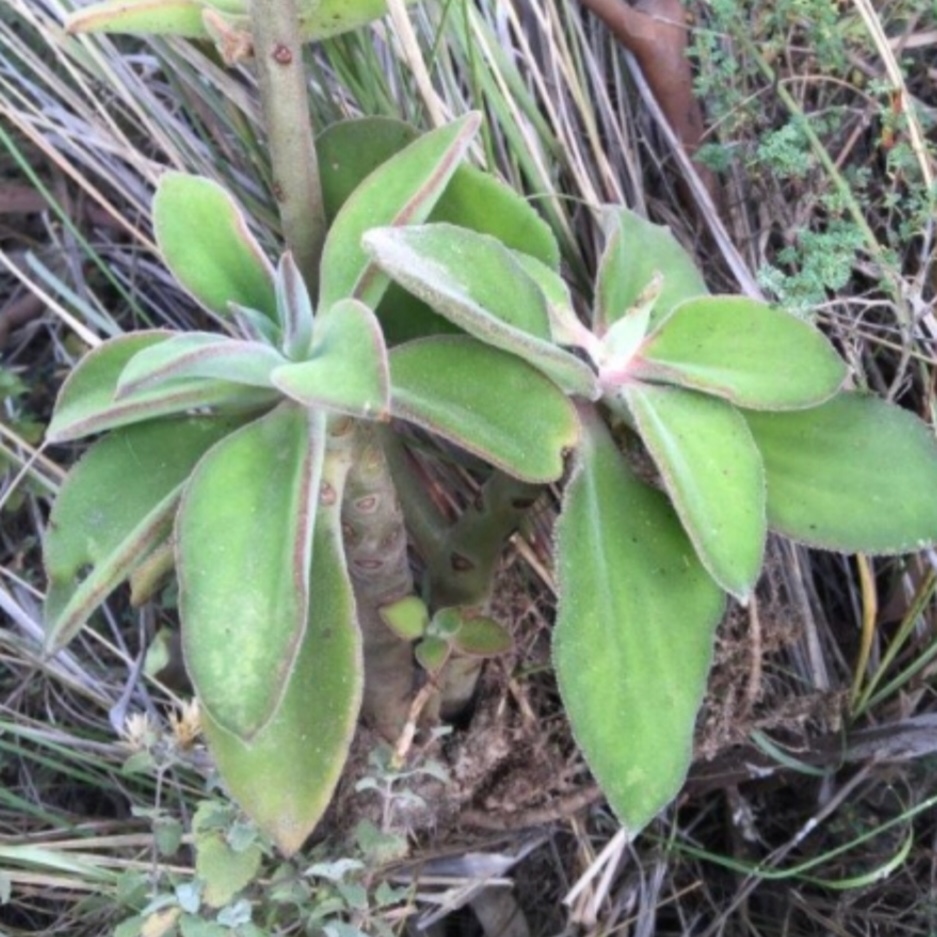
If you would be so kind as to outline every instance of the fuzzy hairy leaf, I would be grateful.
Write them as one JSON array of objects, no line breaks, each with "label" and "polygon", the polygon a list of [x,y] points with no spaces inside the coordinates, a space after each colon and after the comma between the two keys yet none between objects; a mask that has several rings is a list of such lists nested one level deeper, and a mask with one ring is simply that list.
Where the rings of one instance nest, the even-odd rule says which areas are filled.
[{"label": "fuzzy hairy leaf", "polygon": [[767,529],[764,466],[744,419],[736,409],[724,401],[679,388],[634,383],[625,390],[625,397],[640,433],[662,475],[667,490],[702,563],[720,586],[744,601],[750,595],[761,568]]},{"label": "fuzzy hairy leaf", "polygon": [[593,329],[601,337],[610,326],[632,308],[658,272],[664,280],[650,315],[652,323],[660,320],[679,303],[691,297],[704,295],[709,291],[693,260],[679,244],[668,228],[653,224],[630,210],[614,206],[607,209],[605,217],[608,237],[597,275],[595,307],[593,313]]},{"label": "fuzzy hairy leaf", "polygon": [[230,194],[218,184],[206,178],[178,172],[168,172],[161,178],[153,200],[154,232],[165,262],[178,281],[197,299],[216,314],[227,318],[230,303],[261,311],[272,319],[277,319],[273,268],[247,226],[246,219]]},{"label": "fuzzy hairy leaf", "polygon": [[364,238],[364,245],[384,270],[409,291],[465,331],[488,344],[512,352],[537,367],[567,391],[594,399],[599,395],[595,375],[585,363],[552,343],[550,315],[544,293],[509,250],[492,237],[446,224],[436,224],[400,228],[381,228],[370,231]]},{"label": "fuzzy hairy leaf", "polygon": [[114,399],[119,379],[125,368],[137,354],[168,341],[175,333],[164,330],[140,331],[112,339],[85,355],[63,384],[56,402],[55,412],[45,435],[49,442],[63,442],[122,426],[207,407],[246,409],[272,403],[276,398],[271,391],[239,385],[228,381],[199,379],[180,381],[171,387],[145,390],[119,400]]},{"label": "fuzzy hairy leaf", "polygon": [[307,356],[312,339],[314,324],[314,310],[308,290],[291,252],[287,252],[281,258],[277,268],[275,284],[278,319],[281,328],[284,354],[292,360],[301,360]]},{"label": "fuzzy hairy leaf", "polygon": [[[458,166],[428,218],[432,222],[447,222],[494,236],[504,245],[555,271],[559,265],[559,247],[549,227],[530,204],[507,185],[475,167],[464,163]],[[368,117],[339,122],[326,129],[316,140],[327,216],[333,219],[344,202],[367,176],[418,136],[418,132],[408,124],[387,117]],[[431,334],[456,332],[457,328],[393,282],[376,310],[388,342],[394,344]]]},{"label": "fuzzy hairy leaf", "polygon": [[704,570],[665,496],[636,480],[595,412],[584,412],[585,438],[578,451],[574,474],[566,490],[556,540],[560,599],[552,652],[561,695],[575,735],[591,769],[619,818],[632,834],[639,832],[678,792],[690,764],[695,717],[703,697],[711,659],[714,631],[724,608],[723,594]]},{"label": "fuzzy hairy leaf", "polygon": [[[559,266],[559,247],[549,227],[527,200],[501,181],[474,166],[462,163],[457,167],[429,216],[428,221],[445,222],[492,235],[507,247],[531,256],[555,271]],[[338,122],[328,127],[316,140],[327,217],[332,220],[346,200],[366,177],[419,136],[415,128],[399,120],[385,117],[365,117]]]},{"label": "fuzzy hairy leaf", "polygon": [[310,357],[305,361],[281,365],[270,375],[274,385],[289,397],[306,406],[321,406],[362,418],[379,419],[387,417],[389,409],[389,377],[387,355],[378,321],[368,307],[355,299],[342,300],[315,320]]},{"label": "fuzzy hairy leaf", "polygon": [[[234,28],[249,29],[247,0],[103,0],[69,16],[66,25],[70,32],[107,32],[137,35],[172,35],[198,39],[211,39],[211,31],[206,27],[203,14],[207,9],[217,12]],[[358,28],[387,14],[386,0],[301,0],[299,7],[300,34],[304,40],[320,40]]]},{"label": "fuzzy hairy leaf", "polygon": [[791,538],[814,546],[849,553],[896,554],[920,549],[937,543],[937,443],[932,429],[909,412],[877,398],[856,393],[842,393],[813,409],[783,413],[743,412],[764,460],[767,479],[769,527]]},{"label": "fuzzy hairy leaf", "polygon": [[320,506],[316,518],[310,586],[309,621],[296,663],[287,680],[282,702],[272,720],[248,744],[223,729],[209,713],[203,714],[203,731],[228,790],[248,815],[288,857],[299,849],[324,812],[344,766],[361,703],[363,672],[360,635],[356,626],[354,599],[342,552],[339,516],[342,482],[328,455],[322,480],[331,486],[336,496]]},{"label": "fuzzy hairy leaf", "polygon": [[54,650],[67,642],[108,595],[162,542],[170,531],[183,484],[202,454],[237,425],[229,421],[193,418],[157,422],[121,429],[95,444],[69,473],[56,500],[43,543],[45,565],[49,581],[45,613],[47,647]]},{"label": "fuzzy hairy leaf", "polygon": [[421,136],[371,173],[345,202],[332,224],[323,249],[319,307],[328,309],[341,299],[356,298],[375,309],[386,289],[388,280],[364,251],[361,243],[364,233],[376,226],[419,224],[428,217],[459,163],[480,124],[480,115],[471,112],[455,122]]},{"label": "fuzzy hairy leaf", "polygon": [[805,322],[781,310],[744,297],[718,296],[694,298],[683,303],[649,336],[631,370],[635,377],[678,384],[723,397],[738,405],[753,409],[784,410],[814,406],[835,394],[846,378],[846,366],[822,333]]},{"label": "fuzzy hairy leaf", "polygon": [[515,477],[532,482],[547,482],[557,479],[563,471],[563,452],[575,445],[579,433],[574,408],[561,391],[543,375],[519,359],[466,336],[437,336],[402,345],[390,351],[392,414],[426,428],[476,454]]},{"label": "fuzzy hairy leaf", "polygon": [[174,335],[139,352],[129,361],[121,373],[114,398],[122,400],[141,392],[188,379],[210,379],[227,381],[241,385],[270,388],[270,372],[286,360],[266,343],[233,339],[216,333],[202,332],[187,332]]},{"label": "fuzzy hairy leaf", "polygon": [[248,741],[267,724],[280,704],[299,653],[309,614],[309,569],[323,455],[323,421],[294,404],[285,404],[227,437],[202,458],[189,481],[176,521],[176,565],[180,586],[179,604],[186,666],[204,708],[220,726]]}]

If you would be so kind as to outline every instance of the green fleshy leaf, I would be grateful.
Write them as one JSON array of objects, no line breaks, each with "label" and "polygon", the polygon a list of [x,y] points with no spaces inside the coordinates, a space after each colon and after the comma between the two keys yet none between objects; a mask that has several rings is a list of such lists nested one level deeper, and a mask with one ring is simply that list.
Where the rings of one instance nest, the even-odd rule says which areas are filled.
[{"label": "green fleshy leaf", "polygon": [[[105,0],[73,14],[67,21],[67,28],[73,32],[108,32],[138,35],[173,35],[199,39],[211,38],[210,30],[205,26],[203,14],[210,10],[219,14],[232,26],[247,30],[250,26],[246,0]],[[298,5],[300,35],[304,41],[325,39],[355,29],[387,14],[386,0],[302,0]]]},{"label": "green fleshy leaf", "polygon": [[443,638],[428,636],[417,644],[414,651],[414,655],[420,666],[430,674],[436,674],[444,667],[451,653],[450,643]]},{"label": "green fleshy leaf", "polygon": [[218,315],[227,317],[231,303],[262,311],[274,321],[277,315],[273,268],[248,228],[244,215],[228,192],[212,180],[178,172],[167,172],[160,181],[153,200],[154,232],[165,262],[178,281],[198,300]]},{"label": "green fleshy leaf", "polygon": [[517,250],[512,250],[512,256],[530,278],[535,281],[541,291],[546,302],[552,341],[559,345],[582,347],[591,352],[598,344],[594,336],[580,321],[575,311],[569,289],[562,277],[556,270],[534,257]]},{"label": "green fleshy leaf", "polygon": [[[552,270],[558,269],[560,260],[559,247],[550,229],[533,207],[512,188],[489,174],[471,165],[460,164],[428,217],[431,222],[444,222],[492,235],[507,247],[531,257]],[[366,177],[419,136],[415,128],[397,119],[384,117],[365,117],[341,121],[328,127],[316,140],[327,217],[332,220],[346,200]]]},{"label": "green fleshy leaf", "polygon": [[314,313],[311,298],[305,283],[291,253],[287,252],[282,257],[278,266],[275,281],[278,318],[281,327],[284,355],[293,360],[301,360],[307,356],[312,339],[314,324]]},{"label": "green fleshy leaf", "polygon": [[847,374],[845,364],[819,330],[783,311],[744,297],[717,296],[692,299],[678,306],[647,340],[638,359],[630,366],[632,375],[641,379],[663,381],[696,389],[725,398],[738,405],[754,409],[781,410],[811,407],[831,397],[841,386]]},{"label": "green fleshy leaf", "polygon": [[202,21],[203,3],[198,0],[125,0],[105,0],[72,13],[67,18],[65,24],[68,32],[107,32],[137,35],[174,35],[191,38],[206,36]]},{"label": "green fleshy leaf", "polygon": [[593,326],[596,334],[602,336],[612,324],[627,313],[638,301],[657,273],[663,276],[663,283],[653,308],[652,323],[660,320],[679,303],[691,297],[704,295],[709,291],[693,260],[675,239],[668,228],[653,224],[630,210],[611,205],[606,212],[605,220],[609,234],[598,271]]},{"label": "green fleshy leaf", "polygon": [[534,482],[549,482],[559,477],[563,469],[563,453],[574,446],[579,436],[575,410],[562,392],[547,378],[517,358],[465,336],[432,337],[394,348],[390,353],[392,413],[432,431],[478,455],[517,478]]},{"label": "green fleshy leaf", "polygon": [[854,393],[842,393],[815,408],[785,413],[743,412],[766,465],[769,527],[788,537],[816,547],[850,553],[892,554],[913,551],[937,544],[937,442],[932,429],[909,412],[877,398]]},{"label": "green fleshy leaf", "polygon": [[512,637],[505,627],[493,619],[481,615],[464,619],[452,642],[455,649],[462,654],[486,658],[495,657],[510,651],[513,645]]},{"label": "green fleshy leaf", "polygon": [[336,495],[320,505],[316,519],[310,587],[311,600],[309,622],[296,664],[288,678],[283,700],[272,720],[247,744],[224,730],[206,713],[202,714],[203,731],[223,779],[233,798],[287,857],[297,851],[325,811],[345,762],[360,708],[363,676],[360,635],[356,626],[354,599],[342,552],[339,515],[342,481],[327,455],[322,479]]},{"label": "green fleshy leaf", "polygon": [[744,601],[750,594],[760,573],[767,530],[766,515],[765,473],[760,456],[742,415],[731,405],[719,399],[676,388],[633,383],[627,387],[624,395],[641,435],[662,474],[667,490],[704,566],[722,587]]},{"label": "green fleshy leaf", "polygon": [[203,706],[220,726],[248,741],[270,721],[280,703],[301,646],[309,612],[309,569],[323,455],[323,420],[292,404],[285,404],[223,440],[201,459],[188,484],[176,521],[176,565],[180,586],[179,602],[186,666]]},{"label": "green fleshy leaf", "polygon": [[711,658],[714,632],[723,611],[725,597],[705,571],[665,497],[637,481],[596,414],[583,412],[585,439],[578,451],[574,475],[567,487],[556,539],[560,599],[553,651],[559,689],[575,735],[591,769],[618,817],[634,836],[679,792],[691,761],[694,721],[704,694]]},{"label": "green fleshy leaf", "polygon": [[379,609],[379,615],[384,624],[402,639],[407,640],[416,640],[424,635],[429,625],[429,615],[425,604],[418,596],[411,595],[402,598]]},{"label": "green fleshy leaf", "polygon": [[599,392],[594,372],[578,358],[553,344],[549,311],[544,293],[520,265],[512,253],[492,237],[445,224],[437,224],[399,228],[377,228],[366,233],[363,243],[383,269],[405,288],[462,329],[490,345],[515,353],[544,372],[566,391],[595,399]]},{"label": "green fleshy leaf", "polygon": [[[434,222],[447,222],[494,236],[504,245],[552,271],[559,267],[559,248],[548,226],[529,203],[500,181],[471,165],[458,166],[427,220]],[[326,129],[316,141],[327,217],[331,220],[360,182],[419,135],[413,127],[394,119],[381,117],[367,117],[337,123]],[[388,344],[395,344],[432,334],[456,332],[457,328],[396,284],[391,284],[377,309]]]},{"label": "green fleshy leaf", "polygon": [[53,650],[65,644],[104,600],[170,532],[182,485],[203,453],[237,425],[227,420],[182,419],[120,429],[94,445],[71,471],[62,486],[51,514],[43,545],[49,584],[45,613],[47,646]]},{"label": "green fleshy leaf", "polygon": [[124,400],[141,392],[184,380],[199,379],[223,380],[241,385],[270,388],[270,372],[284,362],[284,358],[272,348],[260,342],[238,340],[206,331],[180,333],[140,351],[128,363],[121,373],[115,393],[115,399]]},{"label": "green fleshy leaf", "polygon": [[357,298],[372,308],[376,307],[386,289],[387,277],[378,270],[361,245],[362,235],[375,226],[418,224],[426,219],[445,188],[480,124],[480,115],[472,112],[461,119],[418,138],[368,176],[342,206],[329,231],[323,251],[319,307],[329,308],[342,299]]},{"label": "green fleshy leaf", "polygon": [[378,321],[372,312],[361,302],[350,299],[341,301],[316,319],[310,356],[306,361],[282,365],[272,372],[271,379],[274,385],[289,397],[306,406],[321,406],[363,418],[386,419],[389,409],[389,380],[387,355]]},{"label": "green fleshy leaf", "polygon": [[178,382],[171,387],[143,391],[116,402],[115,394],[119,378],[131,359],[141,352],[169,340],[175,333],[163,330],[138,332],[112,339],[90,352],[82,359],[62,386],[46,436],[48,442],[64,442],[102,431],[160,417],[208,407],[247,409],[272,403],[277,398],[272,392],[224,381],[198,379]]}]

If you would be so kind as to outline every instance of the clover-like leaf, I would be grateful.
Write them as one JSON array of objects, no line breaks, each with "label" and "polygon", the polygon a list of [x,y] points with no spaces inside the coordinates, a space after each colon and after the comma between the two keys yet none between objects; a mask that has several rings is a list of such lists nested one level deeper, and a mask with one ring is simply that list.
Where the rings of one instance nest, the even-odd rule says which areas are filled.
[{"label": "clover-like leaf", "polygon": [[45,611],[47,647],[54,649],[66,643],[107,597],[170,533],[182,486],[200,456],[238,424],[227,421],[199,418],[185,418],[119,429],[95,444],[69,473],[55,501],[43,543],[45,567],[50,580]]},{"label": "clover-like leaf", "polygon": [[248,409],[272,403],[276,398],[273,392],[260,388],[239,385],[226,380],[180,380],[169,387],[146,390],[116,400],[115,395],[119,379],[125,368],[136,355],[170,340],[176,334],[163,329],[138,332],[112,339],[86,354],[65,381],[60,391],[46,437],[49,442],[62,442],[110,429],[160,417],[213,407],[233,409]]},{"label": "clover-like leaf", "polygon": [[588,365],[553,343],[549,310],[544,293],[507,248],[490,236],[442,223],[404,228],[378,228],[367,233],[363,243],[383,269],[410,292],[465,331],[492,346],[515,353],[540,369],[568,392],[595,399],[599,393],[595,375]]},{"label": "clover-like leaf", "polygon": [[847,367],[824,336],[816,328],[784,311],[744,297],[714,296],[688,300],[680,305],[647,339],[638,358],[631,365],[630,374],[641,379],[663,381],[693,388],[722,397],[746,408],[772,410],[798,409],[815,405],[833,396],[845,380]]},{"label": "clover-like leaf", "polygon": [[345,762],[360,708],[363,678],[360,635],[356,624],[354,598],[343,557],[339,517],[343,477],[328,454],[323,472],[323,482],[335,496],[325,499],[317,511],[310,578],[309,620],[296,662],[287,678],[283,699],[272,720],[247,743],[223,729],[208,712],[202,718],[204,733],[226,787],[252,820],[289,856],[297,851],[325,811]]},{"label": "clover-like leaf", "polygon": [[616,206],[609,206],[604,217],[608,234],[597,276],[595,305],[593,313],[593,330],[601,337],[612,324],[627,313],[637,302],[657,274],[662,277],[662,283],[651,313],[652,324],[661,319],[681,301],[708,293],[706,285],[694,261],[679,244],[668,228],[656,225],[629,210]]},{"label": "clover-like leaf", "polygon": [[725,401],[679,388],[632,383],[623,392],[643,440],[657,464],[679,516],[704,566],[722,587],[744,601],[749,596],[760,572],[767,529],[764,467],[745,420],[737,410]]},{"label": "clover-like leaf", "polygon": [[120,375],[115,394],[115,400],[124,400],[138,393],[189,379],[214,379],[254,387],[271,388],[270,372],[286,360],[276,351],[263,342],[239,340],[208,332],[187,332],[177,334],[143,349],[131,358]]},{"label": "clover-like leaf", "polygon": [[180,587],[179,601],[186,666],[204,708],[221,727],[248,741],[267,724],[280,704],[302,644],[309,612],[309,570],[323,456],[324,421],[295,404],[286,403],[227,437],[202,457],[189,482],[176,519],[176,564]]},{"label": "clover-like leaf", "polygon": [[842,393],[813,409],[779,413],[743,411],[765,463],[769,527],[795,540],[826,549],[850,553],[893,554],[921,549],[937,543],[937,446],[933,430],[909,412],[877,398],[856,393]]},{"label": "clover-like leaf", "polygon": [[392,415],[418,424],[478,455],[517,478],[534,482],[547,482],[557,479],[563,471],[563,453],[577,442],[578,430],[575,409],[562,392],[546,377],[517,358],[466,336],[437,336],[409,343],[390,350]]},{"label": "clover-like leaf", "polygon": [[418,597],[414,595],[409,595],[383,606],[379,610],[380,619],[399,637],[409,641],[418,639],[426,633],[430,620],[428,611],[424,602]]},{"label": "clover-like leaf", "polygon": [[595,412],[584,407],[585,438],[577,453],[573,477],[566,488],[556,541],[560,602],[552,652],[561,695],[577,741],[613,809],[632,835],[641,830],[678,792],[690,765],[695,717],[703,698],[711,659],[714,632],[724,608],[724,595],[705,571],[665,496],[636,480]]},{"label": "clover-like leaf", "polygon": [[274,385],[289,397],[307,406],[319,406],[365,418],[386,419],[389,408],[389,379],[387,355],[378,321],[368,307],[353,298],[341,301],[316,319],[309,359],[303,361],[281,365],[272,372],[271,379]]},{"label": "clover-like leaf", "polygon": [[210,179],[174,171],[167,173],[161,178],[153,200],[153,221],[156,238],[166,264],[179,282],[198,300],[219,316],[228,316],[230,302],[261,311],[275,321],[277,315],[273,268],[249,229],[244,216],[232,197],[225,189]]},{"label": "clover-like leaf", "polygon": [[493,619],[485,616],[464,617],[460,627],[452,639],[452,644],[457,651],[466,655],[485,658],[495,657],[508,652],[513,644],[511,636],[505,627]]},{"label": "clover-like leaf", "polygon": [[342,299],[357,298],[375,309],[387,286],[388,280],[364,251],[360,241],[367,230],[377,226],[418,224],[426,219],[442,193],[480,125],[480,115],[471,113],[461,119],[418,138],[368,176],[342,206],[329,231],[323,251],[319,307],[329,308]]}]

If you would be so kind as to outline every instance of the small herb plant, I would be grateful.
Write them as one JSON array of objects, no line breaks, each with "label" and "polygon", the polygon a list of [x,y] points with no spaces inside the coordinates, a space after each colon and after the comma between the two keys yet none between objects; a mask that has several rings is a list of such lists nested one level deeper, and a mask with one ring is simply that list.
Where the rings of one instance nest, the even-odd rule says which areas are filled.
[{"label": "small herb plant", "polygon": [[[621,821],[635,834],[676,795],[689,766],[693,730],[727,593],[744,603],[753,595],[769,530],[817,547],[845,552],[900,553],[937,543],[937,441],[915,416],[871,396],[845,389],[847,368],[823,334],[801,319],[749,298],[709,295],[699,271],[669,233],[618,207],[605,210],[606,239],[588,325],[576,315],[558,268],[558,250],[547,228],[521,199],[461,161],[481,121],[473,113],[421,137],[394,122],[364,120],[330,128],[319,140],[325,213],[331,218],[312,296],[289,252],[272,265],[231,197],[207,179],[167,172],[155,194],[154,228],[165,262],[181,284],[225,325],[227,332],[140,332],[110,340],[84,357],[61,390],[47,438],[58,443],[105,432],[70,473],[53,511],[45,544],[49,649],[65,644],[118,584],[129,578],[135,601],[144,601],[171,568],[176,574],[185,663],[201,705],[204,736],[233,798],[286,855],[296,852],[323,813],[339,776],[360,711],[390,737],[413,729],[414,653],[439,690],[424,712],[444,714],[469,694],[481,660],[504,649],[510,635],[484,614],[499,549],[543,485],[567,477],[553,556],[560,592],[553,656],[563,702],[584,755]],[[478,502],[452,525],[442,520],[412,469],[398,426],[408,423],[467,451],[492,468]],[[407,562],[408,533],[426,563],[426,581],[416,589]],[[638,476],[629,455],[639,446],[657,466],[653,485]]]}]

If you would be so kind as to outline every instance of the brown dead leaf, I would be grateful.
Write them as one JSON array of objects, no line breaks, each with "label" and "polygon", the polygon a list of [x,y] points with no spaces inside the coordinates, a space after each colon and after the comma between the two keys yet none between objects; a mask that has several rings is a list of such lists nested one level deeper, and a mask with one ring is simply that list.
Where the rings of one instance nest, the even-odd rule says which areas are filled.
[{"label": "brown dead leaf", "polygon": [[[664,115],[690,158],[698,149],[705,130],[700,105],[693,95],[693,79],[689,61],[686,55],[688,30],[681,0],[639,0],[633,7],[623,0],[582,0],[583,4],[602,20],[623,46],[633,54]],[[714,175],[708,168],[697,164],[699,174],[711,195],[715,198],[716,188]]]}]

